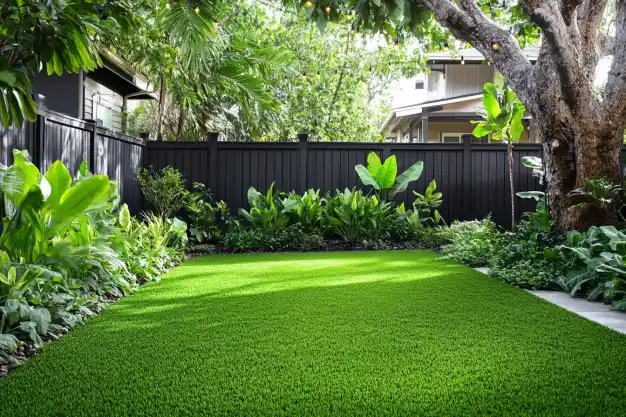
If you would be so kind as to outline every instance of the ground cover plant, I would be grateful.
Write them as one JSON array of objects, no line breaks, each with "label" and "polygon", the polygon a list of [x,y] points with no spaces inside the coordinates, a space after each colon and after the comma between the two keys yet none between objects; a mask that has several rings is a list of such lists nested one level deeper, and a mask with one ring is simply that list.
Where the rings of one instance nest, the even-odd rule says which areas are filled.
[{"label": "ground cover plant", "polygon": [[123,299],[84,326],[45,348],[44,352],[0,382],[0,414],[6,417],[66,415],[76,416],[145,415],[310,415],[315,414],[474,415],[607,415],[626,406],[622,380],[626,365],[614,359],[626,355],[625,337],[543,301],[531,295],[449,260],[438,260],[432,252],[386,251],[372,252],[221,255],[196,258],[169,273],[159,283],[151,283],[134,296]]}]

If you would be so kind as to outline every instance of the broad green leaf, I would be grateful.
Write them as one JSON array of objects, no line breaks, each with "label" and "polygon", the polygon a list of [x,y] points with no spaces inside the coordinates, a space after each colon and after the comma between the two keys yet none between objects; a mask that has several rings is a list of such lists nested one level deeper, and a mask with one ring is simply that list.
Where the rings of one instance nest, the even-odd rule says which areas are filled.
[{"label": "broad green leaf", "polygon": [[70,222],[77,216],[84,214],[93,203],[101,198],[104,193],[108,192],[109,188],[109,180],[107,176],[103,175],[96,175],[70,188],[62,197],[59,203],[53,211],[52,220],[56,227],[61,227]]},{"label": "broad green leaf", "polygon": [[543,200],[545,197],[545,193],[540,191],[523,191],[525,192],[520,192],[516,193],[517,196],[521,198],[528,199],[535,199],[536,201]]},{"label": "broad green leaf", "polygon": [[483,103],[484,108],[487,113],[488,120],[495,121],[500,114],[501,110],[497,97],[498,96],[497,89],[494,84],[490,83],[486,83],[484,86]]},{"label": "broad green leaf", "polygon": [[123,204],[120,208],[118,216],[118,222],[121,228],[125,230],[130,226],[131,222],[131,217],[127,204]]},{"label": "broad green leaf", "polygon": [[368,156],[367,160],[368,166],[367,168],[370,174],[374,177],[376,177],[378,172],[382,166],[381,160],[376,152],[371,152]]},{"label": "broad green leaf", "polygon": [[48,331],[48,328],[51,322],[51,318],[50,313],[47,309],[43,308],[37,308],[32,310],[30,314],[30,320],[35,324],[37,332],[41,335],[45,335]]},{"label": "broad green leaf", "polygon": [[487,122],[479,122],[481,123],[477,124],[472,133],[475,137],[483,137],[488,135],[494,130],[490,127],[494,126],[491,123]]},{"label": "broad green leaf", "polygon": [[362,165],[357,165],[355,168],[356,171],[364,185],[369,185],[373,187],[377,190],[380,190],[381,188],[380,184],[377,181],[366,168]]},{"label": "broad green leaf", "polygon": [[60,160],[56,160],[44,175],[50,185],[51,190],[50,195],[47,200],[48,205],[54,208],[60,202],[61,198],[70,186],[72,181],[71,176],[65,165]]},{"label": "broad green leaf", "polygon": [[510,138],[514,141],[519,141],[523,132],[524,132],[523,120],[525,109],[523,105],[519,101],[515,103],[514,111],[511,117],[510,126]]},{"label": "broad green leaf", "polygon": [[393,186],[390,191],[389,198],[392,199],[397,193],[405,191],[408,187],[408,184],[419,179],[423,171],[424,165],[422,161],[418,161],[397,177],[395,182]]},{"label": "broad green leaf", "polygon": [[380,185],[381,189],[390,189],[394,184],[396,180],[397,172],[397,164],[395,155],[391,155],[391,156],[387,158],[382,166],[378,171],[378,173],[374,176],[376,180]]},{"label": "broad green leaf", "polygon": [[526,156],[522,158],[522,164],[527,167],[530,168],[535,169],[539,169],[543,168],[542,159],[538,157],[532,156]]}]

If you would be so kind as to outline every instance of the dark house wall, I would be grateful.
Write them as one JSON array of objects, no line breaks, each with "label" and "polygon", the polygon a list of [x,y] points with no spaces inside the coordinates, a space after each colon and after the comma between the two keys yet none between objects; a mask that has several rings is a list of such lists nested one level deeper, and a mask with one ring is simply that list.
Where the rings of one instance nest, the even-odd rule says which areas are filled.
[{"label": "dark house wall", "polygon": [[48,109],[77,118],[83,118],[83,73],[69,74],[64,74],[61,76],[53,75],[49,76],[45,71],[39,73],[34,76],[32,82],[34,95],[40,94],[46,97],[46,105]]}]

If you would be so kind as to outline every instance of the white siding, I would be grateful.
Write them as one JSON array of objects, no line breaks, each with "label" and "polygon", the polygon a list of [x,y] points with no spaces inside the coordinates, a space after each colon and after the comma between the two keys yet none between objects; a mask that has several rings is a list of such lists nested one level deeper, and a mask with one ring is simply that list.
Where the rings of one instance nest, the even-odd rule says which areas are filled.
[{"label": "white siding", "polygon": [[483,91],[483,85],[487,82],[493,82],[494,76],[493,67],[488,65],[471,64],[461,65],[456,64],[452,65],[446,65],[446,89],[445,98],[460,96],[475,93],[479,93]]}]

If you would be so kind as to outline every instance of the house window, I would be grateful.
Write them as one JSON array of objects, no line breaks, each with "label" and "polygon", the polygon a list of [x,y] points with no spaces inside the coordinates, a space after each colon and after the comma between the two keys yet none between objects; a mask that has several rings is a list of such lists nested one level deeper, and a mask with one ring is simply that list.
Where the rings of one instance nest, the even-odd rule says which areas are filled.
[{"label": "house window", "polygon": [[461,138],[463,134],[461,133],[443,133],[442,136],[442,142],[445,143],[461,143]]},{"label": "house window", "polygon": [[415,89],[421,90],[424,89],[424,84],[425,84],[424,80],[417,80],[415,83]]},{"label": "house window", "polygon": [[472,137],[471,142],[473,144],[489,144],[490,142],[490,138],[488,134],[487,136],[481,137]]},{"label": "house window", "polygon": [[112,125],[112,111],[111,109],[100,104],[98,104],[97,107],[97,112],[96,116],[98,120],[102,122],[102,126],[108,129],[111,129]]}]

